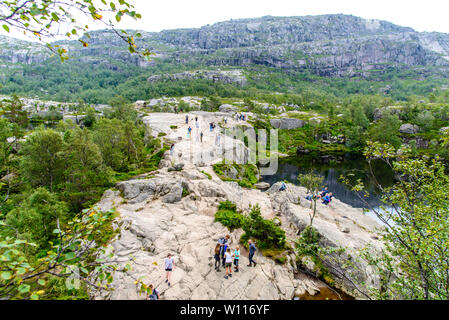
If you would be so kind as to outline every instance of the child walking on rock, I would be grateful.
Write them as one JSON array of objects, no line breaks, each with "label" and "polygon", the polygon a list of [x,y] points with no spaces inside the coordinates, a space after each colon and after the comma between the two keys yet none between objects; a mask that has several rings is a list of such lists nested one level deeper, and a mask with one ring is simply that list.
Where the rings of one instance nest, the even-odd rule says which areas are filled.
[{"label": "child walking on rock", "polygon": [[240,251],[239,246],[237,246],[234,251],[234,264],[235,268],[234,270],[235,272],[239,272],[239,263]]},{"label": "child walking on rock", "polygon": [[230,248],[228,247],[226,252],[225,255],[225,261],[226,275],[223,277],[226,279],[228,279],[228,277],[232,277],[232,259],[234,255],[233,253],[232,255]]}]

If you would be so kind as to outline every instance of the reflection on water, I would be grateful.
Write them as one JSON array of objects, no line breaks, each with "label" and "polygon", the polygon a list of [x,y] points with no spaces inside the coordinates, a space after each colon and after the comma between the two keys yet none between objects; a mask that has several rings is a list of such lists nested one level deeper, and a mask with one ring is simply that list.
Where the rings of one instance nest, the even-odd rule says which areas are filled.
[{"label": "reflection on water", "polygon": [[[316,173],[321,174],[324,178],[324,183],[337,199],[354,207],[363,208],[368,208],[358,196],[355,192],[351,191],[349,187],[340,182],[340,178],[342,175],[347,177],[354,181],[360,178],[371,195],[366,200],[370,206],[376,207],[380,205],[380,196],[373,180],[370,176],[370,168],[368,163],[361,155],[346,154],[344,155],[328,155],[322,156],[302,155],[295,157],[287,158],[280,160],[278,170],[275,175],[267,176],[262,176],[262,181],[272,184],[276,182],[285,180],[295,184],[300,185],[297,179],[298,173],[306,173],[312,170]],[[393,182],[393,174],[389,168],[384,164],[380,162],[375,162],[372,166],[373,172],[378,182],[383,186],[390,186]],[[347,174],[353,174],[352,178]]]}]

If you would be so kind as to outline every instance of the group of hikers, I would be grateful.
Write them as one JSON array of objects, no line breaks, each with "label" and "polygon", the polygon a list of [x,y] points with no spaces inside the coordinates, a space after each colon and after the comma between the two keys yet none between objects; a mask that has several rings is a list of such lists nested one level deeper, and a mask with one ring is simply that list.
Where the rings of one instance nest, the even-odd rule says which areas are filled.
[{"label": "group of hikers", "polygon": [[[309,195],[304,198],[307,198],[305,199],[310,201],[314,199],[314,196],[316,199],[320,199],[322,200],[322,204],[329,205],[331,202],[333,198],[333,193],[328,191],[328,187],[324,187],[319,194],[315,195]],[[285,182],[282,182],[280,187],[278,191],[282,191],[286,190],[286,186]]]},{"label": "group of hikers", "polygon": [[[214,254],[215,264],[214,266],[216,271],[220,271],[220,266],[226,269],[224,278],[227,279],[232,276],[232,272],[239,272],[240,252],[240,248],[238,245],[232,250],[229,244],[230,234],[220,238],[215,247]],[[175,267],[174,258],[169,252],[167,256],[164,260],[164,267],[166,275],[165,283],[170,287],[171,285],[171,276]],[[253,260],[254,255],[257,250],[255,245],[252,240],[248,240],[249,254],[248,258],[249,262],[248,267],[256,266],[257,262]],[[147,299],[152,300],[160,300],[160,295],[157,289],[151,284],[149,285],[150,291],[148,294]],[[232,266],[234,263],[234,270],[232,270]]]},{"label": "group of hikers", "polygon": [[[232,264],[234,264],[234,272],[239,272],[240,251],[240,247],[236,246],[233,250],[229,245],[229,240],[231,236],[227,235],[219,239],[215,247],[214,254],[215,264],[214,266],[216,271],[220,271],[220,264],[225,270],[225,274],[224,278],[227,279],[232,276]],[[249,252],[249,263],[248,267],[254,266],[254,267],[258,264],[253,259],[256,249],[255,244],[250,240],[248,240]]]},{"label": "group of hikers", "polygon": [[238,121],[240,120],[244,121],[246,120],[246,116],[243,114],[236,114],[235,118],[237,122]]},{"label": "group of hikers", "polygon": [[333,198],[333,196],[332,192],[329,192],[327,187],[326,187],[321,190],[321,193],[317,194],[318,195],[312,196],[313,195],[306,196],[306,199],[310,201],[315,197],[322,200],[322,204],[329,205]]}]

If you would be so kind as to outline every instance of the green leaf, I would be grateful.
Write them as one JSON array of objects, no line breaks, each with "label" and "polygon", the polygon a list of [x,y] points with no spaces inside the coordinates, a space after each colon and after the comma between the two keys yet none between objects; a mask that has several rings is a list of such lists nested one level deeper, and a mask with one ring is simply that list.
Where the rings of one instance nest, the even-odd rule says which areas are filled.
[{"label": "green leaf", "polygon": [[8,25],[4,24],[3,26],[3,30],[4,29],[9,33],[10,30]]},{"label": "green leaf", "polygon": [[1,273],[1,278],[5,280],[8,280],[12,278],[12,273],[8,271],[5,271]]},{"label": "green leaf", "polygon": [[65,256],[66,259],[72,259],[76,257],[76,256],[74,252],[68,252],[70,253],[66,253]]},{"label": "green leaf", "polygon": [[59,18],[57,14],[53,12],[52,11],[51,15],[54,21],[57,22],[59,21]]},{"label": "green leaf", "polygon": [[20,285],[18,288],[19,292],[23,294],[24,293],[26,293],[30,291],[30,285],[24,284]]}]

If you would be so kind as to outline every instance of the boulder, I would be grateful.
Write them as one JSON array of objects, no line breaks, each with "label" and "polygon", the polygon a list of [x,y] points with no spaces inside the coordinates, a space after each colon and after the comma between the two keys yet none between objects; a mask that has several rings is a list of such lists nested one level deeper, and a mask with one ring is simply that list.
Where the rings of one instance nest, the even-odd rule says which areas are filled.
[{"label": "boulder", "polygon": [[294,129],[301,128],[305,125],[305,121],[299,119],[293,118],[283,118],[281,119],[272,119],[271,118],[270,123],[274,128],[279,129],[285,129],[289,130]]},{"label": "boulder", "polygon": [[444,127],[440,128],[439,132],[443,134],[449,132],[449,127]]},{"label": "boulder", "polygon": [[122,193],[124,197],[130,204],[138,203],[160,197],[163,197],[163,202],[169,203],[173,203],[181,200],[183,187],[187,186],[184,181],[177,179],[167,179],[153,178],[151,179],[141,179],[119,182],[116,186]]},{"label": "boulder", "polygon": [[146,102],[143,100],[139,100],[135,102],[135,107],[140,108],[144,107],[146,106]]},{"label": "boulder", "polygon": [[238,110],[239,109],[235,106],[233,106],[228,104],[224,104],[220,106],[219,109],[220,112],[229,113],[237,112]]},{"label": "boulder", "polygon": [[399,128],[399,132],[405,134],[414,134],[418,133],[420,128],[416,125],[410,124],[404,124]]},{"label": "boulder", "polygon": [[269,188],[270,188],[270,184],[266,182],[261,182],[257,183],[253,186],[256,188],[261,190],[265,190]]}]

